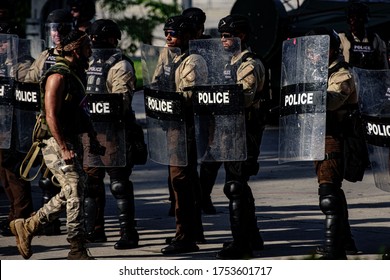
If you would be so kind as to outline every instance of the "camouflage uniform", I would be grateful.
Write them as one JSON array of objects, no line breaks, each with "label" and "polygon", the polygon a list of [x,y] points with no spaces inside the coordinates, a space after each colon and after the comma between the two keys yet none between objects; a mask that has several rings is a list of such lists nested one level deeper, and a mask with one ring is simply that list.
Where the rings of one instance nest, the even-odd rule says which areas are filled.
[{"label": "camouflage uniform", "polygon": [[[62,161],[60,149],[55,139],[52,137],[42,142],[47,146],[42,148],[42,152],[46,165],[61,185],[61,191],[37,211],[40,221],[45,222],[50,222],[59,217],[60,212],[66,209],[67,219],[68,239],[72,239],[79,236],[84,231],[83,218],[83,209],[82,205],[84,189],[85,189],[86,175],[82,170],[80,157],[73,160],[73,165],[67,165]],[[76,151],[78,155],[82,155],[82,150],[81,146],[77,147],[73,146],[71,143],[67,143],[69,148]],[[68,169],[68,170],[61,169],[63,168]]]},{"label": "camouflage uniform", "polygon": [[[42,152],[46,165],[60,183],[61,187],[60,192],[38,210],[37,215],[41,224],[52,221],[57,217],[61,210],[67,209],[67,216],[68,238],[70,240],[76,237],[83,238],[84,234],[83,215],[83,209],[82,205],[85,186],[86,177],[81,167],[81,162],[80,158],[74,158],[73,165],[66,165],[61,159],[61,155],[59,147],[55,139],[52,137],[43,141],[47,145],[42,148]],[[79,105],[84,98],[84,90],[80,84],[81,80],[77,80],[69,67],[69,63],[65,59],[58,57],[56,65],[49,70],[42,79],[41,86],[41,91],[45,91],[45,85],[47,77],[54,73],[59,73],[68,78],[69,90],[63,103],[61,111],[58,114],[58,119],[62,126],[63,133],[69,148],[73,148],[77,155],[82,155],[82,146],[78,135],[90,130],[90,123],[86,113],[86,109]]]}]

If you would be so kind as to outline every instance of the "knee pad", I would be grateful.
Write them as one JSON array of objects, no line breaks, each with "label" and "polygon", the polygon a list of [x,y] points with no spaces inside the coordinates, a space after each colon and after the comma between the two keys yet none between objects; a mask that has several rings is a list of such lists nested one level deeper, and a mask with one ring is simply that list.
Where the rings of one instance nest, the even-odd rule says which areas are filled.
[{"label": "knee pad", "polygon": [[111,192],[116,199],[122,199],[132,194],[133,190],[133,185],[131,181],[126,181],[112,180],[111,182],[110,189],[111,187]]},{"label": "knee pad", "polygon": [[320,202],[319,205],[322,212],[326,215],[335,215],[341,213],[342,207],[342,200],[340,196],[340,191],[339,193],[340,188],[339,186],[332,184],[321,184],[319,187]]},{"label": "knee pad", "polygon": [[38,184],[39,184],[39,187],[44,191],[48,191],[52,189],[54,187],[50,179],[46,177],[41,177]]},{"label": "knee pad", "polygon": [[224,194],[230,199],[236,198],[241,196],[243,192],[244,188],[243,184],[237,181],[230,181],[224,184]]}]

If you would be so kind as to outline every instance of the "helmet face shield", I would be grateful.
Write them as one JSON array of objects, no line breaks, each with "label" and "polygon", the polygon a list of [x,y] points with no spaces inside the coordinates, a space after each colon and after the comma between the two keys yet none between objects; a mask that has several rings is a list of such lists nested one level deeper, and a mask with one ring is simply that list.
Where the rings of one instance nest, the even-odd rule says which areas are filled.
[{"label": "helmet face shield", "polygon": [[47,45],[49,48],[53,48],[57,46],[60,42],[61,38],[65,36],[71,31],[73,27],[72,23],[46,23],[45,28],[46,39]]}]

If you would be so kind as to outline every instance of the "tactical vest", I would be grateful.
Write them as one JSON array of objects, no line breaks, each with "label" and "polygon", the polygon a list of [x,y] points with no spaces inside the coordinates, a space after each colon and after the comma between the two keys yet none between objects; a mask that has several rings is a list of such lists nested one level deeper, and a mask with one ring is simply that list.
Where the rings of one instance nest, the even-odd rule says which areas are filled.
[{"label": "tactical vest", "polygon": [[108,93],[106,82],[109,70],[118,62],[124,60],[128,61],[132,66],[134,70],[134,77],[136,81],[134,63],[131,59],[124,55],[117,52],[112,55],[109,55],[105,57],[99,58],[95,58],[93,62],[90,66],[87,72],[87,82],[86,93]]},{"label": "tactical vest", "polygon": [[[260,57],[254,53],[250,52],[247,52],[242,56],[241,61],[239,60],[234,64],[227,64],[226,63],[223,75],[224,74],[225,81],[232,83],[237,83],[237,73],[238,69],[242,63],[246,62],[250,59],[257,59],[261,61],[263,60]],[[254,101],[260,100],[268,101],[270,98],[269,90],[270,92],[269,83],[269,79],[267,69],[265,69],[265,73],[263,89],[260,91],[255,93]]]},{"label": "tactical vest", "polygon": [[176,70],[184,59],[189,56],[189,54],[188,50],[184,53],[183,53],[181,57],[176,61],[173,59],[168,59],[169,63],[170,64],[167,64],[163,65],[163,74],[158,77],[157,78],[157,82],[159,89],[161,89],[171,91],[176,91],[175,74]]},{"label": "tactical vest", "polygon": [[373,33],[368,33],[368,42],[356,42],[353,37],[351,33],[345,34],[351,45],[349,52],[350,57],[348,62],[353,66],[366,69],[381,69],[382,67],[379,50],[374,48],[373,44],[375,37]]},{"label": "tactical vest", "polygon": [[54,48],[50,48],[52,49],[48,49],[48,56],[45,61],[43,66],[42,73],[44,73],[52,67],[56,62],[56,58],[60,56],[59,55],[54,53]]},{"label": "tactical vest", "polygon": [[55,65],[46,72],[41,82],[41,100],[43,115],[45,115],[45,108],[44,99],[46,82],[48,77],[54,73],[58,73],[62,75],[66,78],[66,93],[63,101],[61,110],[58,113],[59,122],[64,136],[69,139],[87,131],[90,125],[89,115],[85,92],[84,84],[75,71],[70,68],[65,59],[58,57]]}]

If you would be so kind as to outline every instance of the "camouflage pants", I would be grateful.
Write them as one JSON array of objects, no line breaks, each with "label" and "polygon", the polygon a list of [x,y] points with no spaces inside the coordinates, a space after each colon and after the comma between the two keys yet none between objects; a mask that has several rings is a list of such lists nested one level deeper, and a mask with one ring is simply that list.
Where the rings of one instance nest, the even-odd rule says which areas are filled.
[{"label": "camouflage pants", "polygon": [[[53,137],[43,142],[47,145],[42,150],[42,152],[46,165],[61,185],[61,191],[39,209],[38,214],[41,222],[50,222],[59,216],[60,212],[66,209],[68,239],[72,239],[76,237],[82,237],[84,234],[83,205],[86,176],[82,168],[80,159],[75,158],[72,165],[68,165],[62,160],[59,146]],[[78,152],[72,144],[67,143],[68,147]]]}]

